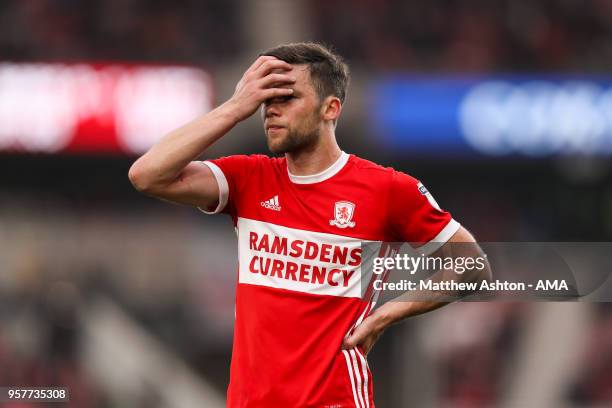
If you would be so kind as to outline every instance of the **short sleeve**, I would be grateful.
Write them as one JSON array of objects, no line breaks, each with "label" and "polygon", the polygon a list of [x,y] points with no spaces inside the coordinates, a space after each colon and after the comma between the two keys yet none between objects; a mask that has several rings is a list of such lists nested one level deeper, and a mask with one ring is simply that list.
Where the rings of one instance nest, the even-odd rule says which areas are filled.
[{"label": "short sleeve", "polygon": [[215,214],[223,212],[232,215],[236,215],[236,202],[245,184],[248,180],[249,175],[252,175],[252,171],[258,160],[258,155],[233,155],[203,162],[212,172],[217,182],[219,189],[219,198],[217,208],[212,209],[198,208],[206,214]]},{"label": "short sleeve", "polygon": [[422,183],[404,173],[394,171],[392,178],[388,203],[390,228],[397,240],[411,243],[413,247],[418,247],[420,251],[428,254],[436,250],[451,238],[461,225],[453,219],[450,213],[441,209],[431,194]]}]

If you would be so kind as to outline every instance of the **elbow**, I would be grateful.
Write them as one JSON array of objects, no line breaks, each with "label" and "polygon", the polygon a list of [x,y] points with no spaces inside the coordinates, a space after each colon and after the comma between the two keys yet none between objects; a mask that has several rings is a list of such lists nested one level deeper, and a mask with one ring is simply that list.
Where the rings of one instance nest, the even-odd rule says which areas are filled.
[{"label": "elbow", "polygon": [[493,278],[492,274],[492,270],[486,254],[481,250],[481,258],[484,259],[484,263],[485,267],[483,269],[480,274],[480,280],[483,281],[491,282]]},{"label": "elbow", "polygon": [[148,177],[141,167],[142,167],[137,160],[130,168],[128,172],[128,177],[130,182],[135,189],[140,192],[145,193],[151,193],[153,185]]}]

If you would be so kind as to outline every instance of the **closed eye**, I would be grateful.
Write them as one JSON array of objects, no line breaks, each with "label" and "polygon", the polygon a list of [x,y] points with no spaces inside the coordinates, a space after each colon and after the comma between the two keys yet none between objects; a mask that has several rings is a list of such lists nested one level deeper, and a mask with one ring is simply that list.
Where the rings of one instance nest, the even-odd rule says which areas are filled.
[{"label": "closed eye", "polygon": [[284,103],[294,98],[294,96],[292,95],[289,95],[285,96],[281,96],[269,99],[265,101],[266,106],[273,103]]}]

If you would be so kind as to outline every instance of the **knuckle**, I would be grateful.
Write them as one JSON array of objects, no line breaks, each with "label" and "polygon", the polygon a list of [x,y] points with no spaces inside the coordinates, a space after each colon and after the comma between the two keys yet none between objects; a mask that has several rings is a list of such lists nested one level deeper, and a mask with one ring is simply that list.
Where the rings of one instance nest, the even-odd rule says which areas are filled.
[{"label": "knuckle", "polygon": [[263,65],[267,67],[265,68],[272,68],[277,67],[284,64],[284,61],[276,59],[271,59],[269,60],[265,61]]}]

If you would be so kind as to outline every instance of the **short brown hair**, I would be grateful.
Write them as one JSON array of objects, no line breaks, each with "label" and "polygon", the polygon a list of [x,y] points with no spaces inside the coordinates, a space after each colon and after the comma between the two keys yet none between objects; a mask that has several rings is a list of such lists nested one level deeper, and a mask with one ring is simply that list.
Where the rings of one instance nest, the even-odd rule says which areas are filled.
[{"label": "short brown hair", "polygon": [[314,42],[300,42],[280,45],[264,52],[259,55],[264,55],[273,56],[290,64],[303,64],[308,65],[313,84],[321,101],[331,95],[338,97],[343,104],[346,96],[350,78],[349,70],[347,65],[340,56],[333,51],[330,47]]}]

